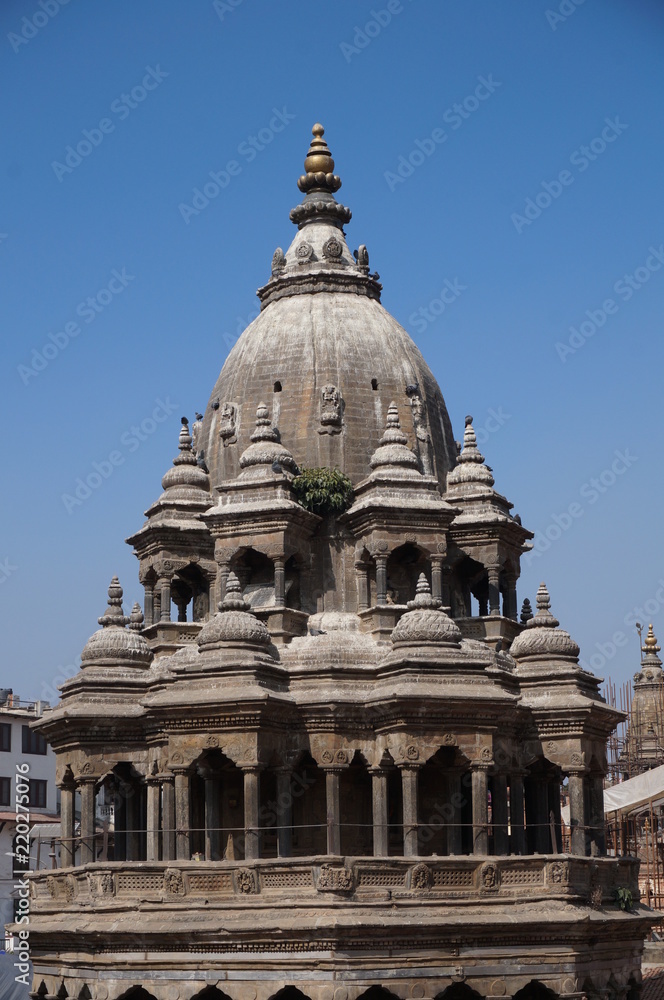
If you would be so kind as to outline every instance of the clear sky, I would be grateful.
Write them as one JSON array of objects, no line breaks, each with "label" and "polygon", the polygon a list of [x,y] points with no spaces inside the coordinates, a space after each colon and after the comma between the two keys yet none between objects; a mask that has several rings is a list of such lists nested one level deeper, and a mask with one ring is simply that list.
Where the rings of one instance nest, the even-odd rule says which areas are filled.
[{"label": "clear sky", "polygon": [[[538,550],[523,562],[519,600],[547,581],[560,623],[581,643],[584,663],[621,684],[639,667],[635,617],[664,637],[664,563],[662,559],[662,317],[664,301],[664,225],[662,63],[664,12],[658,0],[463,0],[312,3],[259,0],[117,0],[107,4],[68,0],[4,0],[0,5],[1,170],[0,251],[5,445],[0,587],[3,628],[1,683],[25,698],[53,697],[52,684],[75,671],[78,655],[104,609],[109,578],[117,572],[125,589],[125,609],[142,596],[135,558],[122,540],[139,527],[177,450],[179,418],[203,409],[234,338],[258,311],[254,290],[268,278],[272,251],[293,238],[287,211],[301,198],[296,185],[314,121],[322,121],[343,184],[340,197],[353,211],[348,244],[366,243],[384,286],[383,303],[412,334],[441,384],[457,438],[470,412],[497,483],[538,538]],[[73,505],[78,482],[96,484]]]}]

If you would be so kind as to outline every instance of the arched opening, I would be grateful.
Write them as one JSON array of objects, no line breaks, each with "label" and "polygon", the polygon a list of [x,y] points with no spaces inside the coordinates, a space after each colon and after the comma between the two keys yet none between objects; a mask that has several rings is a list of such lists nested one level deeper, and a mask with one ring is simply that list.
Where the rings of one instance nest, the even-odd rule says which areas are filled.
[{"label": "arched opening", "polygon": [[294,856],[320,855],[327,853],[327,814],[325,776],[324,772],[308,753],[293,772],[290,783],[292,802],[292,852]]},{"label": "arched opening", "polygon": [[451,747],[441,747],[418,771],[419,853],[423,855],[445,855],[453,852],[451,848],[455,845],[454,834],[450,835],[450,827],[454,822],[455,808],[452,799],[455,789],[454,785],[455,773],[455,749]]},{"label": "arched opening", "polygon": [[280,393],[282,390],[282,385],[281,381],[278,380],[274,382],[274,384],[273,389],[274,393]]},{"label": "arched opening", "polygon": [[117,1000],[156,1000],[153,994],[149,993],[146,989],[141,986],[134,986],[120,996]]},{"label": "arched opening", "polygon": [[513,1000],[557,1000],[557,994],[539,981],[533,980],[515,994]]},{"label": "arched opening", "polygon": [[231,998],[220,990],[215,986],[205,986],[203,990],[193,996],[190,1000],[231,1000]]},{"label": "arched opening", "polygon": [[[261,771],[260,777],[259,794],[260,850],[260,858],[274,858],[279,856],[279,833],[278,828],[280,824],[279,799],[279,790],[277,782],[277,775],[274,767],[269,767]],[[287,792],[284,796],[287,800],[286,805],[291,800]],[[282,839],[282,849],[285,843]]]},{"label": "arched opening", "polygon": [[101,785],[103,801],[108,810],[108,860],[119,861],[137,861],[146,859],[146,839],[147,811],[146,788],[142,777],[129,762],[120,762],[103,779]]},{"label": "arched opening", "polygon": [[561,806],[560,795],[562,775],[559,767],[542,757],[531,763],[524,781],[524,789],[527,850],[529,854],[545,854],[553,852],[552,835],[556,840],[556,850],[562,852]]},{"label": "arched opening", "polygon": [[208,861],[231,860],[244,857],[244,806],[243,773],[239,767],[217,748],[204,752],[193,765],[190,777],[190,841],[191,853]]},{"label": "arched opening", "polygon": [[466,554],[454,567],[450,583],[450,600],[454,618],[463,618],[475,615],[486,616],[489,612],[488,574],[486,568],[479,562]]},{"label": "arched opening", "polygon": [[378,389],[378,382],[376,378],[372,378],[371,381],[371,387],[372,391],[377,391]]},{"label": "arched opening", "polygon": [[311,1000],[298,989],[292,986],[288,986],[283,988],[273,995],[269,1000]]},{"label": "arched opening", "polygon": [[371,856],[373,847],[372,785],[366,762],[357,750],[351,764],[341,772],[340,781],[341,843],[341,855]]},{"label": "arched opening", "polygon": [[147,571],[143,581],[144,591],[144,610],[145,626],[150,626],[159,621],[161,609],[161,602],[160,592],[157,585],[158,579],[156,571],[152,568]]},{"label": "arched opening", "polygon": [[389,556],[387,562],[387,604],[404,605],[415,597],[418,576],[423,572],[428,576],[428,564],[426,555],[419,547],[412,543],[405,543],[394,550]]},{"label": "arched opening", "polygon": [[482,996],[465,983],[453,983],[435,997],[435,1000],[483,1000]]},{"label": "arched opening", "polygon": [[435,997],[435,1000],[483,1000],[480,994],[465,983],[453,983]]},{"label": "arched opening", "polygon": [[209,616],[209,593],[210,583],[198,564],[189,564],[174,575],[171,584],[171,599],[177,610],[177,622],[202,622],[207,620]]},{"label": "arched opening", "polygon": [[274,566],[271,560],[261,552],[249,547],[237,553],[231,563],[231,567],[238,577],[243,594],[253,609],[258,609],[275,604],[275,589]]},{"label": "arched opening", "polygon": [[370,987],[358,997],[358,1000],[398,1000],[395,994],[392,993],[383,987],[374,985]]},{"label": "arched opening", "polygon": [[77,1000],[92,1000],[92,995],[89,988],[86,983],[79,992]]}]

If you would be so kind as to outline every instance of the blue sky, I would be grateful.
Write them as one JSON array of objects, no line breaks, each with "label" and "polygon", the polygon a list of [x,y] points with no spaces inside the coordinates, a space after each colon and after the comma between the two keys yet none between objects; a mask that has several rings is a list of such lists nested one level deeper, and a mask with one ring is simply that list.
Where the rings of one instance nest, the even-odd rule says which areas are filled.
[{"label": "blue sky", "polygon": [[[635,617],[664,637],[664,564],[661,557],[664,206],[661,77],[664,13],[656,0],[560,1],[396,0],[325,5],[244,0],[116,0],[112,3],[4,0],[0,8],[1,159],[0,256],[4,337],[5,480],[0,558],[0,596],[4,622],[2,683],[26,698],[51,697],[53,685],[69,673],[105,605],[107,582],[117,572],[125,589],[125,607],[142,598],[134,556],[122,540],[140,526],[177,449],[179,418],[204,407],[230,346],[257,311],[255,289],[267,279],[273,250],[293,238],[287,211],[301,199],[296,187],[313,122],[321,120],[344,185],[339,197],[353,209],[348,242],[367,245],[384,287],[383,304],[411,332],[441,384],[457,438],[470,412],[497,484],[539,539],[538,550],[524,561],[518,596],[533,599],[540,579],[548,582],[555,614],[581,645],[584,663],[620,684],[639,667]],[[210,183],[210,172],[220,175],[224,188],[192,214],[194,191]],[[64,499],[96,470],[101,483],[74,507]]]}]

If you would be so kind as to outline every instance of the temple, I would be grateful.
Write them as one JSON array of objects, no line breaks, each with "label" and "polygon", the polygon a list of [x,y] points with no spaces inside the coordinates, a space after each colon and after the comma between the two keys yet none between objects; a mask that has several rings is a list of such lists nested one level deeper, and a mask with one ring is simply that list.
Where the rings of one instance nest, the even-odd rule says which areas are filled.
[{"label": "temple", "polygon": [[[113,577],[99,628],[84,647],[80,671],[63,686],[61,702],[34,725],[55,749],[62,806],[62,837],[56,869],[31,875],[32,998],[92,1000],[450,1000],[638,997],[642,946],[653,913],[639,903],[636,858],[607,856],[602,798],[607,738],[622,716],[599,695],[599,680],[578,665],[579,647],[554,617],[545,584],[518,614],[519,560],[533,537],[496,486],[467,416],[461,444],[456,444],[440,387],[411,338],[381,304],[381,286],[365,245],[350,253],[344,231],[352,212],[334,197],[342,184],[318,124],[298,183],[303,199],[289,214],[297,232],[288,250],[275,249],[268,281],[258,291],[262,310],[231,350],[202,415],[182,423],[177,454],[141,527],[128,539],[138,559],[145,603],[124,614],[120,582]],[[98,824],[97,802],[113,803],[113,823]],[[621,888],[633,892],[631,913],[617,905]],[[561,787],[571,807],[569,829],[561,820]]]}]

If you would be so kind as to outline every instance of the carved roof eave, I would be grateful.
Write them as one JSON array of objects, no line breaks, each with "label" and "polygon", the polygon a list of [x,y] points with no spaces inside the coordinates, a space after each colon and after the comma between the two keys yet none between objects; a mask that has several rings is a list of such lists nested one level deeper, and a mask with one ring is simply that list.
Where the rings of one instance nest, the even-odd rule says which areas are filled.
[{"label": "carved roof eave", "polygon": [[126,543],[137,549],[145,547],[146,543],[154,541],[158,545],[170,543],[182,544],[189,536],[195,541],[196,547],[208,541],[212,551],[213,544],[208,527],[199,519],[188,518],[176,521],[154,520],[145,522],[139,530],[125,539]]},{"label": "carved roof eave", "polygon": [[360,500],[355,502],[350,509],[338,517],[338,521],[346,525],[353,534],[360,535],[371,529],[384,527],[408,531],[417,529],[446,532],[454,516],[454,509],[441,499],[405,495],[399,496],[372,493]]},{"label": "carved roof eave", "polygon": [[274,276],[263,286],[256,290],[261,304],[261,309],[265,309],[270,303],[286,297],[304,293],[313,294],[323,292],[360,295],[371,298],[379,302],[382,285],[371,275],[358,274],[342,269],[324,268],[318,263],[311,266],[304,265],[298,274],[290,271],[281,276]]},{"label": "carved roof eave", "polygon": [[218,507],[203,516],[213,538],[226,538],[238,535],[262,535],[276,531],[286,532],[295,528],[307,537],[313,535],[323,519],[308,511],[293,501],[289,501],[284,504],[235,504]]},{"label": "carved roof eave", "polygon": [[460,547],[476,544],[481,545],[485,543],[487,539],[505,540],[515,547],[525,551],[531,548],[525,543],[534,537],[534,533],[520,525],[511,518],[504,520],[487,522],[487,521],[476,520],[471,523],[460,523],[456,518],[450,525],[450,538]]},{"label": "carved roof eave", "polygon": [[584,704],[579,705],[565,704],[557,706],[531,704],[522,698],[520,704],[527,709],[531,718],[537,727],[541,727],[544,733],[548,738],[551,722],[565,722],[566,726],[577,724],[579,735],[593,736],[605,740],[626,717],[626,714],[602,702],[586,699]]}]

